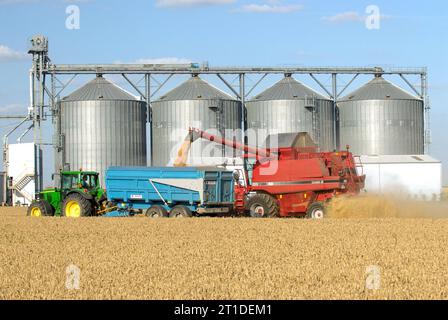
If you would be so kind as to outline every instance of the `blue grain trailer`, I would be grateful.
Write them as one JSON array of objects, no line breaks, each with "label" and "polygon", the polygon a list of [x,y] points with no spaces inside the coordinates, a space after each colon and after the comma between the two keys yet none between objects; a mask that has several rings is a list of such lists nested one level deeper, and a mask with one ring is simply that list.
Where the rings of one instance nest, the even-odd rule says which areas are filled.
[{"label": "blue grain trailer", "polygon": [[232,214],[234,202],[234,180],[232,171],[211,167],[110,167],[106,172],[106,189],[108,200],[114,209],[105,216],[124,216],[138,214],[145,214],[150,217],[188,217],[207,214]]}]

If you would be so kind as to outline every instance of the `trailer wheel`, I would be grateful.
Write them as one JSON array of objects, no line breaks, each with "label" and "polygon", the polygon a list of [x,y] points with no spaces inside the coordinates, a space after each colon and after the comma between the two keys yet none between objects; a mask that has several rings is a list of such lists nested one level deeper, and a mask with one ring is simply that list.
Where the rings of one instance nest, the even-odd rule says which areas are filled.
[{"label": "trailer wheel", "polygon": [[163,218],[168,217],[168,213],[166,209],[161,206],[157,205],[153,205],[155,206],[152,206],[146,210],[145,215],[150,218]]},{"label": "trailer wheel", "polygon": [[306,217],[312,219],[323,219],[325,216],[325,207],[323,203],[319,202],[314,202],[309,206],[307,210]]},{"label": "trailer wheel", "polygon": [[171,209],[169,216],[171,218],[187,218],[192,217],[192,213],[191,210],[187,207],[182,205],[178,205]]},{"label": "trailer wheel", "polygon": [[48,201],[44,200],[39,200],[31,203],[31,204],[28,208],[27,212],[27,216],[33,217],[50,216],[54,216],[54,210],[53,208]]},{"label": "trailer wheel", "polygon": [[279,207],[278,203],[275,198],[267,194],[260,193],[254,195],[249,198],[247,202],[246,207],[249,212],[250,216],[256,218],[264,218],[275,217],[279,216]]},{"label": "trailer wheel", "polygon": [[93,206],[91,202],[87,199],[81,195],[77,193],[72,193],[67,196],[64,200],[62,204],[62,212],[63,216],[72,218],[76,218],[88,216],[91,216],[93,212]]}]

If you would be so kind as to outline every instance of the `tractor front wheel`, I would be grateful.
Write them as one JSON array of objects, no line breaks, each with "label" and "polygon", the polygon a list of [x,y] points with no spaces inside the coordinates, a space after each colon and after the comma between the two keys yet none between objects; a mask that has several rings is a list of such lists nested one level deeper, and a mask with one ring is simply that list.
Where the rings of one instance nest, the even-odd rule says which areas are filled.
[{"label": "tractor front wheel", "polygon": [[91,216],[93,212],[93,207],[91,202],[81,195],[76,193],[74,193],[67,196],[64,200],[62,206],[62,212],[63,216],[71,218],[76,218],[88,216]]},{"label": "tractor front wheel", "polygon": [[146,216],[152,218],[163,218],[168,217],[168,213],[166,209],[161,206],[155,205],[147,209],[145,213]]},{"label": "tractor front wheel", "polygon": [[256,218],[265,218],[278,217],[280,210],[279,205],[276,199],[270,195],[261,193],[252,196],[247,200],[246,208],[249,212],[250,216]]},{"label": "tractor front wheel", "polygon": [[44,200],[38,200],[33,202],[32,202],[27,211],[27,216],[34,217],[50,216],[54,216],[54,210],[53,208],[48,201]]}]

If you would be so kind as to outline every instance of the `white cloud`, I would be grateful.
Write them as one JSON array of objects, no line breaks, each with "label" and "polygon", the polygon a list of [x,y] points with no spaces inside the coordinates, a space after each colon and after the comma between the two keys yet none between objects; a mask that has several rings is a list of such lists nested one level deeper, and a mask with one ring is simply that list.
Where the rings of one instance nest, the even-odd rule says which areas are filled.
[{"label": "white cloud", "polygon": [[199,6],[220,5],[231,4],[237,1],[235,0],[156,0],[156,6],[159,7],[186,7]]},{"label": "white cloud", "polygon": [[[0,5],[4,5],[23,4],[42,3],[46,2],[48,3],[56,0],[0,0]],[[59,0],[59,2],[70,3],[83,3],[93,1],[91,0]]]},{"label": "white cloud", "polygon": [[356,12],[351,11],[349,12],[345,12],[333,15],[334,16],[328,16],[322,17],[322,20],[334,23],[351,22],[360,22],[365,20],[365,17]]},{"label": "white cloud", "polygon": [[[54,0],[0,0],[0,5],[4,4],[8,4],[25,3],[32,3],[45,2],[56,1]],[[59,0],[59,2],[66,2],[70,3],[79,2],[89,2],[92,0]]]},{"label": "white cloud", "polygon": [[[275,4],[247,4],[249,5],[244,5],[236,11],[254,13],[289,13],[301,10],[303,9],[303,6],[298,4],[285,5]],[[270,1],[270,3],[276,3],[276,1]]]},{"label": "white cloud", "polygon": [[36,2],[36,0],[0,0],[0,5],[15,4],[25,3],[29,3]]},{"label": "white cloud", "polygon": [[[367,15],[362,15],[357,12],[352,11],[348,11],[348,12],[339,13],[331,16],[325,16],[321,18],[324,21],[332,23],[336,23],[355,22],[365,22]],[[380,18],[382,20],[386,19],[391,18],[391,16],[381,15]]]},{"label": "white cloud", "polygon": [[0,62],[7,62],[12,61],[23,60],[28,58],[27,54],[26,54],[22,52],[16,51],[4,45],[0,45]]},{"label": "white cloud", "polygon": [[16,103],[14,104],[9,104],[4,106],[0,106],[0,114],[3,115],[26,115],[28,112],[28,107],[24,104],[20,104]]},{"label": "white cloud", "polygon": [[[161,57],[159,58],[144,58],[138,59],[129,63],[136,64],[188,64],[192,62],[192,59],[173,57]],[[120,64],[124,62],[118,61],[117,61],[113,63]]]},{"label": "white cloud", "polygon": [[9,5],[11,4],[34,3],[38,2],[38,0],[0,0],[0,5]]}]

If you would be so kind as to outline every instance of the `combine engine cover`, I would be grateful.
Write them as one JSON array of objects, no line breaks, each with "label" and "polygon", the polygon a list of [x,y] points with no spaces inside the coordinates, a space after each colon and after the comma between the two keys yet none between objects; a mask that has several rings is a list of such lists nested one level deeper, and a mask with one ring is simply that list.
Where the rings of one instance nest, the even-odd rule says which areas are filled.
[{"label": "combine engine cover", "polygon": [[340,187],[341,180],[339,176],[330,177],[329,170],[326,166],[324,159],[317,158],[311,159],[272,160],[254,165],[253,173],[252,184],[254,190],[261,188],[273,194],[289,193],[300,192],[312,188],[318,190],[330,188]]}]

